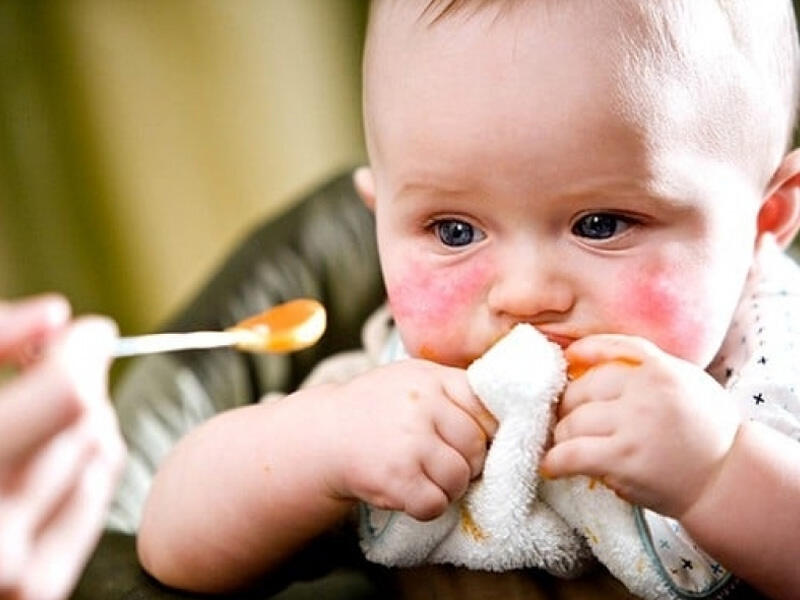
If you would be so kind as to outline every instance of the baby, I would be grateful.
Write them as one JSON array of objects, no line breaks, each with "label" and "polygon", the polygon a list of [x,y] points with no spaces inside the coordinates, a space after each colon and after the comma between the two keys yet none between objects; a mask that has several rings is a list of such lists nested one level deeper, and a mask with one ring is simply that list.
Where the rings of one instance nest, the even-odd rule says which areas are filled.
[{"label": "baby", "polygon": [[[797,42],[791,2],[736,0],[460,1],[378,0],[372,4],[365,55],[364,108],[370,168],[357,172],[356,185],[375,214],[381,264],[397,341],[412,358],[390,362],[343,382],[309,386],[279,401],[241,408],[215,417],[186,437],[162,466],[151,491],[140,530],[139,551],[144,567],[167,584],[202,591],[220,591],[240,586],[270,570],[349,515],[358,501],[425,520],[441,515],[479,475],[497,423],[470,388],[464,369],[518,323],[529,323],[562,348],[577,377],[565,386],[551,447],[540,461],[543,473],[553,479],[580,474],[596,478],[629,502],[678,523],[696,545],[740,578],[774,597],[791,597],[800,586],[796,558],[800,552],[800,445],[780,430],[745,419],[720,375],[706,370],[731,342],[748,275],[765,252],[777,262],[800,226],[800,154],[789,152],[797,95]],[[797,267],[782,264],[781,272],[797,283]]]}]

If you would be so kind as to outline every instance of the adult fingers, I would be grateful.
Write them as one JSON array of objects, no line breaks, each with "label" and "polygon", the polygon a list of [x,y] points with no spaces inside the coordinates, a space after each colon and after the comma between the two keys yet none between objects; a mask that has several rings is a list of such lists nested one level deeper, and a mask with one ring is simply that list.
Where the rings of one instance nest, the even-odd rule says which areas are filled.
[{"label": "adult fingers", "polygon": [[5,506],[0,514],[0,558],[0,598],[13,597],[24,575],[31,551],[30,536],[24,525],[16,516],[15,507]]},{"label": "adult fingers", "polygon": [[115,469],[121,473],[125,463],[127,451],[119,426],[116,412],[110,402],[100,405],[95,412],[96,450],[98,455],[106,461],[111,469]]},{"label": "adult fingers", "polygon": [[80,428],[80,424],[74,426],[56,435],[45,447],[23,463],[19,471],[13,474],[13,481],[6,480],[4,488],[4,503],[15,506],[14,519],[28,537],[35,537],[44,524],[75,485],[91,455],[91,448]]},{"label": "adult fingers", "polygon": [[[88,459],[81,463],[70,487],[59,497],[53,497],[53,501],[39,524],[26,573],[32,575],[24,581],[32,598],[61,598],[71,589],[102,528],[107,508],[124,463],[124,448],[118,430],[116,416],[110,405],[104,404],[88,415],[83,425],[88,443]],[[47,577],[43,579],[40,573],[48,573]]]},{"label": "adult fingers", "polygon": [[116,324],[109,318],[96,316],[78,318],[61,334],[48,349],[46,360],[57,372],[67,375],[71,384],[70,389],[85,403],[94,403],[103,402],[108,399],[108,369],[112,359],[112,354],[118,335]]},{"label": "adult fingers", "polygon": [[101,460],[105,462],[110,473],[120,472],[124,463],[125,451],[114,412],[110,404],[104,404],[86,415],[83,419],[54,438],[51,443],[34,457],[19,490],[23,503],[19,514],[28,522],[30,531],[39,531],[46,527],[47,522],[80,479],[82,472],[90,460]]},{"label": "adult fingers", "polygon": [[47,294],[15,302],[0,302],[0,363],[12,360],[24,359],[26,354],[36,351],[36,346],[66,323],[70,315],[70,306],[66,299],[61,296],[53,294]]},{"label": "adult fingers", "polygon": [[14,380],[0,390],[0,471],[16,467],[18,462],[26,460],[41,446],[80,416],[82,407],[72,388],[72,383],[66,374],[49,366],[38,365],[37,367]]},{"label": "adult fingers", "polygon": [[77,322],[64,331],[49,349],[43,361],[10,382],[0,389],[0,466],[24,459],[43,443],[78,417],[88,406],[107,400],[107,372],[116,332],[114,324],[107,319],[87,318]]},{"label": "adult fingers", "polygon": [[79,481],[38,538],[26,570],[24,586],[30,598],[63,598],[72,588],[99,536],[105,516],[105,511],[113,490],[117,475],[116,469],[111,469],[104,457],[96,455],[83,471]]},{"label": "adult fingers", "polygon": [[40,451],[14,468],[6,471],[3,478],[2,507],[0,511],[0,596],[32,597],[24,593],[24,581],[35,546],[35,541],[44,523],[49,519],[55,509],[74,487],[89,456],[89,449],[85,443],[78,443],[82,436],[77,432],[78,424],[58,434]]}]

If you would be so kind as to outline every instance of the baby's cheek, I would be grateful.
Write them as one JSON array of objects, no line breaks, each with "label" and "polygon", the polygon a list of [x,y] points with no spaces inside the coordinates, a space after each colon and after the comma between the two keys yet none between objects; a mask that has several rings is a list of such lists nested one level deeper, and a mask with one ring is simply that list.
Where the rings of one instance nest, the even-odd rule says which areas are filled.
[{"label": "baby's cheek", "polygon": [[627,277],[620,287],[620,294],[617,300],[621,318],[629,323],[624,327],[626,333],[647,338],[669,353],[693,362],[706,361],[708,321],[707,296],[683,274],[672,268],[654,266]]},{"label": "baby's cheek", "polygon": [[466,337],[471,325],[471,318],[484,294],[489,273],[488,264],[477,261],[443,270],[430,267],[418,261],[410,260],[405,270],[387,283],[387,293],[391,310],[406,343],[414,346],[407,348],[412,354],[432,359],[451,353],[453,349],[446,347],[457,344],[460,336]]}]

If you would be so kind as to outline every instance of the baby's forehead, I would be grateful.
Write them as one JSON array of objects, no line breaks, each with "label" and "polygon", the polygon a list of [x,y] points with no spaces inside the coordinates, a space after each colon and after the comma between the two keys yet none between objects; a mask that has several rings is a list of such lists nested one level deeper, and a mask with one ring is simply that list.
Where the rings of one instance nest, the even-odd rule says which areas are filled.
[{"label": "baby's forehead", "polygon": [[[671,118],[692,118],[702,125],[696,133],[710,143],[742,151],[765,161],[763,175],[777,164],[788,145],[793,127],[797,90],[797,38],[791,1],[773,0],[763,3],[750,0],[660,0],[654,3],[629,0],[374,0],[370,37],[379,46],[382,36],[394,37],[388,28],[409,30],[412,44],[434,35],[450,41],[438,46],[432,45],[433,52],[446,52],[462,38],[482,36],[511,37],[524,41],[524,37],[542,35],[557,26],[580,45],[582,38],[591,37],[597,52],[588,68],[607,72],[618,107],[629,121],[638,122],[654,135],[661,135],[659,124],[668,129]],[[381,53],[384,61],[394,59],[406,49],[399,45]],[[380,77],[381,69],[365,69],[367,86],[372,76]],[[365,61],[371,61],[369,43]],[[447,58],[433,54],[431,60]]]},{"label": "baby's forehead", "polygon": [[[791,0],[769,0],[765,4],[748,0],[659,0],[655,2],[636,0],[372,0],[370,26],[408,27],[421,32],[446,28],[452,32],[473,26],[476,21],[487,25],[484,31],[491,36],[493,26],[501,32],[521,14],[525,14],[527,25],[536,24],[546,27],[550,21],[574,20],[577,25],[594,24],[608,31],[608,20],[616,21],[620,38],[630,45],[661,51],[673,50],[680,54],[719,49],[734,50],[754,62],[764,61],[763,53],[777,53],[782,42],[763,41],[763,36],[770,33],[788,33],[794,22]],[[696,44],[686,44],[699,33],[703,33]]]},{"label": "baby's forehead", "polygon": [[573,21],[576,31],[586,32],[593,28],[607,35],[598,51],[598,57],[609,47],[624,48],[638,66],[649,69],[648,63],[655,61],[677,68],[712,64],[718,68],[732,62],[739,62],[772,78],[770,86],[797,89],[798,74],[797,29],[791,0],[770,0],[763,2],[748,0],[660,0],[656,2],[636,0],[372,0],[369,26],[373,37],[384,37],[387,27],[412,30],[421,36],[428,32],[434,35],[442,29],[453,35],[480,27],[486,35],[505,35],[521,20],[527,30],[516,28],[515,35],[532,36],[555,22]]}]

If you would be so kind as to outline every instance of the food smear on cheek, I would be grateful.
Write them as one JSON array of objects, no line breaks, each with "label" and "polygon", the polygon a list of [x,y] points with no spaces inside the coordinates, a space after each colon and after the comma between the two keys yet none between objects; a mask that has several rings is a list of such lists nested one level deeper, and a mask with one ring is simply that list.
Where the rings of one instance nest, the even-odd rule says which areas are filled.
[{"label": "food smear on cheek", "polygon": [[469,329],[469,318],[485,291],[490,271],[489,266],[485,261],[473,260],[446,268],[433,268],[418,261],[410,260],[406,268],[400,276],[387,283],[387,293],[392,313],[408,337],[418,341],[419,348],[409,350],[424,358],[435,360],[441,358],[442,351],[437,347],[440,340],[458,338],[456,328]]},{"label": "food smear on cheek", "polygon": [[699,295],[696,288],[687,280],[680,268],[657,262],[627,276],[622,282],[619,299],[621,314],[633,326],[625,332],[645,337],[669,353],[684,358],[690,359],[696,355],[698,341],[705,338],[704,332],[705,328],[702,316],[705,302]]},{"label": "food smear on cheek", "polygon": [[435,349],[429,344],[423,343],[418,350],[417,354],[420,358],[434,362],[441,362],[441,358]]}]

